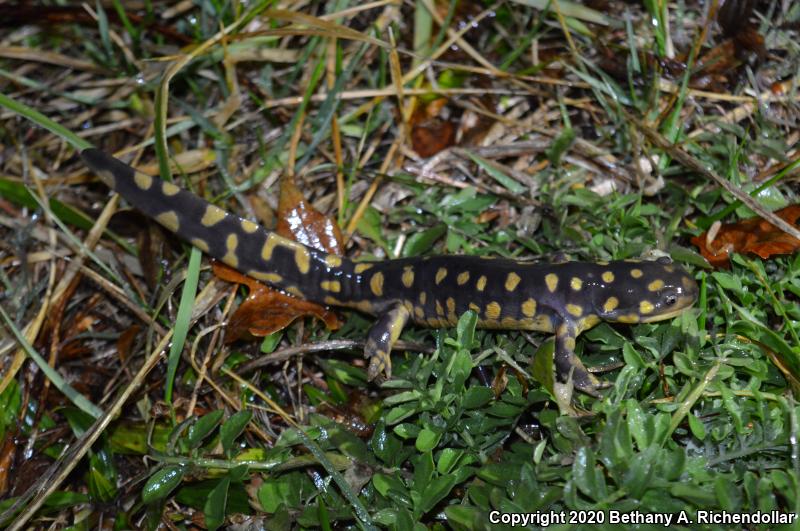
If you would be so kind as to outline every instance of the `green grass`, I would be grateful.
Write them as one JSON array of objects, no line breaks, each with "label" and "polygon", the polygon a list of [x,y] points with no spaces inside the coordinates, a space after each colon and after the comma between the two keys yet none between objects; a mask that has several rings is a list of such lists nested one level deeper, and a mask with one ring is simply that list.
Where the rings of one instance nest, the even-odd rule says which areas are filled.
[{"label": "green grass", "polygon": [[[688,240],[716,221],[731,222],[754,215],[738,200],[747,193],[768,211],[798,202],[796,99],[791,87],[730,123],[722,119],[771,82],[795,82],[797,8],[759,27],[770,53],[702,94],[692,88],[697,72],[663,70],[673,46],[692,67],[722,38],[712,26],[701,43],[703,13],[655,1],[622,6],[613,18],[566,1],[505,3],[466,35],[480,62],[456,42],[444,47],[450,55],[431,56],[462,27],[464,14],[454,5],[431,14],[429,2],[405,3],[398,17],[381,18],[382,8],[325,20],[309,18],[358,6],[355,2],[310,3],[301,14],[262,2],[241,13],[224,2],[208,1],[165,22],[151,3],[134,18],[119,1],[93,25],[34,26],[16,42],[31,53],[27,60],[0,57],[2,252],[2,351],[9,360],[20,345],[42,368],[55,348],[55,368],[9,374],[0,393],[0,434],[59,475],[27,475],[17,452],[0,503],[5,524],[47,526],[57,517],[74,529],[146,527],[165,522],[185,530],[200,516],[210,529],[248,520],[277,528],[487,529],[491,511],[574,516],[557,529],[583,528],[620,512],[684,514],[683,528],[696,528],[698,511],[800,512],[797,383],[800,378],[800,255],[734,258],[728,271],[712,271]],[[234,212],[269,223],[279,174],[291,163],[310,200],[348,226],[372,182],[380,181],[347,250],[348,257],[372,258],[450,253],[560,261],[638,258],[657,249],[691,269],[702,291],[695,308],[670,321],[632,326],[601,324],[578,338],[578,353],[589,367],[609,367],[603,399],[573,394],[573,415],[563,414],[552,394],[552,343],[546,334],[478,331],[470,312],[450,331],[408,327],[401,339],[435,349],[435,353],[394,352],[392,379],[379,387],[368,383],[358,350],[310,353],[237,377],[237,366],[284,348],[332,339],[364,340],[371,321],[353,313],[335,333],[308,319],[263,342],[224,344],[216,333],[230,305],[243,299],[200,267],[198,252],[169,239],[160,251],[110,232],[94,250],[73,239],[86,233],[108,191],[84,180],[61,182],[85,171],[72,150],[93,144],[111,151],[141,145],[141,162]],[[434,61],[404,89],[427,88],[433,79],[445,90],[479,87],[505,91],[479,100],[494,117],[491,145],[463,147],[423,172],[398,121],[413,101],[354,92],[393,88],[387,19],[398,45],[401,75],[430,59]],[[91,255],[95,281],[82,280],[66,302],[58,328],[47,323],[30,346],[14,339],[41,311],[51,271],[57,276],[77,252]],[[737,189],[734,195],[651,141],[625,113],[638,118]],[[151,17],[194,39],[193,54],[159,72],[155,59],[178,52],[169,35],[141,21]],[[172,155],[198,149],[214,160],[206,169],[168,168]],[[80,72],[43,60],[46,51],[93,62],[97,70]],[[133,249],[156,266],[156,278],[143,278],[129,258]],[[472,112],[478,100],[454,94],[448,105],[451,115]],[[509,75],[470,72],[486,60]],[[52,254],[21,268],[20,259],[47,251]],[[53,221],[39,215],[46,189]],[[207,360],[205,384],[191,363]],[[420,106],[436,98],[433,90],[413,103]],[[33,230],[54,229],[56,243]],[[477,367],[487,369],[492,388],[479,377]],[[337,198],[337,172],[343,176],[342,198]],[[492,150],[501,146],[515,147],[512,156]],[[615,74],[604,49],[624,72]],[[65,344],[84,347],[73,358]],[[167,349],[162,332],[176,337]]]}]

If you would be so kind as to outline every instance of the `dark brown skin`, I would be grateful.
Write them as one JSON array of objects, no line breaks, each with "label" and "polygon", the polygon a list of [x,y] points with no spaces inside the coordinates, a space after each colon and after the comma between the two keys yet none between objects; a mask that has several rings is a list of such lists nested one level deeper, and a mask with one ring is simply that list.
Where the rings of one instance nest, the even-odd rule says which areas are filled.
[{"label": "dark brown skin", "polygon": [[688,308],[697,299],[698,287],[686,271],[664,258],[654,261],[621,261],[602,263],[572,262],[557,264],[537,264],[506,259],[448,255],[358,263],[287,240],[254,223],[225,212],[188,192],[138,171],[97,149],[86,149],[81,155],[88,166],[131,204],[201,250],[252,277],[299,297],[328,305],[350,307],[379,317],[369,334],[364,354],[370,358],[369,376],[371,380],[382,374],[391,377],[390,350],[408,320],[423,326],[440,327],[455,325],[460,314],[472,309],[478,316],[478,325],[485,328],[531,330],[556,333],[555,369],[561,382],[572,378],[576,388],[595,395],[599,384],[574,353],[576,336],[601,321],[625,323],[648,322],[671,318]]}]

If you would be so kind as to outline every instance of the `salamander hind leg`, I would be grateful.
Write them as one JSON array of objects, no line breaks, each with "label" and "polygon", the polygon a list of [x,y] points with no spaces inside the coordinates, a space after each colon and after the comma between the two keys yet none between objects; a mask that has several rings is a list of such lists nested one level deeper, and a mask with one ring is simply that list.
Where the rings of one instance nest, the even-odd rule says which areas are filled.
[{"label": "salamander hind leg", "polygon": [[380,316],[369,332],[364,351],[365,357],[369,359],[368,380],[373,381],[383,373],[387,379],[391,377],[391,364],[390,355],[392,347],[398,338],[409,317],[409,313],[405,307],[399,304],[392,307],[384,314]]},{"label": "salamander hind leg", "polygon": [[567,382],[571,376],[574,387],[579,390],[596,397],[600,396],[598,389],[603,386],[600,381],[588,371],[582,362],[574,352],[577,334],[576,327],[568,323],[562,323],[556,330],[554,363],[556,370],[556,375],[561,383]]}]

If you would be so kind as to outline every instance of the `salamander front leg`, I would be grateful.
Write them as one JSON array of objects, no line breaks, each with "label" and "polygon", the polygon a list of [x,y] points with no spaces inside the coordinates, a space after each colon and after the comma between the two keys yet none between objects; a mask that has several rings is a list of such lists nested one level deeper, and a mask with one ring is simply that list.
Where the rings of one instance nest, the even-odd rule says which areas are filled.
[{"label": "salamander front leg", "polygon": [[575,388],[592,396],[599,397],[598,389],[601,385],[600,381],[589,372],[574,352],[576,343],[577,332],[575,326],[569,323],[562,323],[556,330],[554,363],[556,368],[556,375],[560,382],[564,383],[568,381],[570,374]]},{"label": "salamander front leg", "polygon": [[369,332],[364,351],[365,357],[369,359],[368,380],[375,380],[382,372],[388,380],[391,376],[391,364],[390,355],[392,347],[398,338],[409,317],[408,309],[399,304],[392,307],[378,319]]}]

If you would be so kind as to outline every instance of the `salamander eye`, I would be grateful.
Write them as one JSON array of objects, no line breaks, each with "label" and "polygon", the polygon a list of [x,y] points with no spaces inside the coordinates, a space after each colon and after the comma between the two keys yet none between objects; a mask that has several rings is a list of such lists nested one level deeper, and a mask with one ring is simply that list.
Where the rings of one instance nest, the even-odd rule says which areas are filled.
[{"label": "salamander eye", "polygon": [[675,294],[671,293],[669,293],[663,297],[663,301],[666,306],[672,306],[677,303],[677,298]]}]

